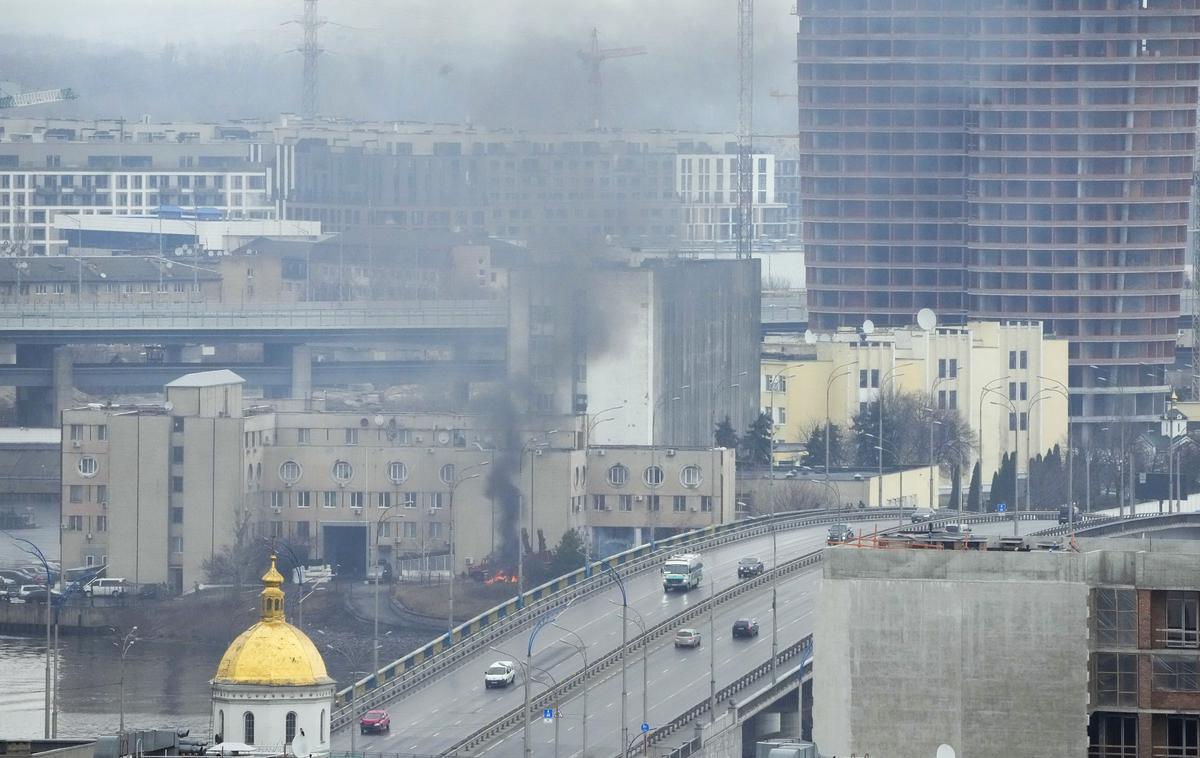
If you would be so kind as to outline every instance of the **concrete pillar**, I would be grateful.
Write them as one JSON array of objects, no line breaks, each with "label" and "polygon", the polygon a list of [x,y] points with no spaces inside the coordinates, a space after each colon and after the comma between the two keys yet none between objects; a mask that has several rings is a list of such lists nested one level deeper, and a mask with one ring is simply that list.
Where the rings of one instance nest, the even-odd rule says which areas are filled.
[{"label": "concrete pillar", "polygon": [[312,395],[312,363],[311,348],[306,345],[294,345],[291,350],[291,398],[306,399]]},{"label": "concrete pillar", "polygon": [[[264,397],[271,398],[296,397],[295,391],[298,385],[306,389],[303,396],[311,395],[311,355],[308,346],[288,344],[265,344],[263,348],[263,360],[267,366],[287,368],[290,379],[285,381],[276,380],[263,386]],[[307,370],[297,375],[297,364],[305,366]],[[298,354],[304,355],[302,359]]]},{"label": "concrete pillar", "polygon": [[60,426],[60,410],[73,405],[73,375],[70,349],[65,346],[41,345],[16,345],[16,366],[50,369],[51,385],[43,387],[17,387],[15,414],[19,426],[48,428]]},{"label": "concrete pillar", "polygon": [[164,360],[169,364],[177,364],[183,362],[183,353],[184,345],[173,344],[171,345],[166,345],[164,349]]},{"label": "concrete pillar", "polygon": [[813,681],[810,679],[802,683],[799,695],[801,720],[801,731],[800,735],[802,740],[812,741],[813,719]]},{"label": "concrete pillar", "polygon": [[780,732],[781,718],[781,713],[774,711],[763,711],[753,716],[754,728],[754,734],[761,739],[777,736]]},{"label": "concrete pillar", "polygon": [[801,720],[799,710],[788,709],[780,712],[780,730],[781,736],[791,738],[800,738],[801,728]]},{"label": "concrete pillar", "polygon": [[61,411],[74,405],[73,360],[71,349],[67,346],[57,346],[53,348],[52,361],[52,391],[54,404],[52,410],[52,426],[59,426],[61,418]]}]

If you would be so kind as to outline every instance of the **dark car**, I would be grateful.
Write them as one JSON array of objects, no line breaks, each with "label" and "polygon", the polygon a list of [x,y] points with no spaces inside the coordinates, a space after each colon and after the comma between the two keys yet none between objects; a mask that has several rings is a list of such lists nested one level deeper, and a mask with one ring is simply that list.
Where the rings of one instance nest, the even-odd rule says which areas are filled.
[{"label": "dark car", "polygon": [[854,531],[849,525],[844,524],[835,524],[829,527],[828,531],[827,544],[830,545],[842,544],[847,542],[854,538]]},{"label": "dark car", "polygon": [[1066,524],[1072,521],[1077,522],[1080,520],[1081,512],[1078,506],[1074,506],[1072,515],[1072,507],[1064,505],[1058,508],[1058,524]]},{"label": "dark car", "polygon": [[363,735],[372,732],[380,733],[383,732],[390,732],[390,715],[386,710],[380,709],[375,709],[367,712],[360,720],[360,730]]},{"label": "dark car", "polygon": [[747,557],[738,561],[738,577],[741,578],[757,576],[763,573],[764,569],[764,565],[762,561],[755,557]]},{"label": "dark car", "polygon": [[745,637],[753,637],[758,635],[759,631],[759,626],[757,621],[749,618],[742,618],[735,621],[732,628],[732,635],[734,638]]}]

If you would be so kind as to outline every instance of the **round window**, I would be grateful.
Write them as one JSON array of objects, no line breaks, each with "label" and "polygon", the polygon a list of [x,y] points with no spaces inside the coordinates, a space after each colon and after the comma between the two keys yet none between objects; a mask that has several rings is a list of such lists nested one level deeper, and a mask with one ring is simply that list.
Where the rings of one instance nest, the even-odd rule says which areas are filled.
[{"label": "round window", "polygon": [[279,474],[281,480],[288,484],[295,484],[301,477],[302,473],[302,469],[299,463],[293,460],[287,460],[280,465]]},{"label": "round window", "polygon": [[702,469],[697,465],[687,465],[680,471],[680,480],[682,485],[689,488],[696,488],[703,482]]},{"label": "round window", "polygon": [[85,477],[90,477],[95,475],[98,470],[98,463],[95,457],[89,456],[84,456],[79,459],[78,466],[78,470],[81,475]]},{"label": "round window", "polygon": [[353,476],[353,466],[347,461],[340,460],[335,462],[332,469],[332,476],[335,481],[343,484],[349,482]]},{"label": "round window", "polygon": [[440,478],[443,483],[447,484],[451,484],[454,482],[456,473],[456,468],[454,464],[444,464],[440,470]]},{"label": "round window", "polygon": [[646,467],[643,475],[643,479],[646,484],[651,487],[656,487],[662,484],[664,477],[663,469],[657,465]]},{"label": "round window", "polygon": [[621,464],[615,464],[608,469],[607,476],[608,481],[612,486],[617,487],[623,486],[628,482],[629,474],[628,468]]},{"label": "round window", "polygon": [[408,473],[406,465],[400,461],[393,461],[388,464],[388,476],[390,481],[395,484],[403,483],[408,477]]}]

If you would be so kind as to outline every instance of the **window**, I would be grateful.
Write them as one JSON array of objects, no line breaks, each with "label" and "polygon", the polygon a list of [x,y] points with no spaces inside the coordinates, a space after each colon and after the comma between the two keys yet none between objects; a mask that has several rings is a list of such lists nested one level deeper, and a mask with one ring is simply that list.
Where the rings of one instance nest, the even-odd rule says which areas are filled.
[{"label": "window", "polygon": [[1028,399],[1028,386],[1027,382],[1021,381],[1018,386],[1018,393],[1019,399],[1023,401]]},{"label": "window", "polygon": [[392,492],[379,492],[377,495],[377,507],[381,509],[386,509],[391,507],[392,503]]},{"label": "window", "polygon": [[365,493],[360,491],[350,492],[350,507],[360,509],[364,507],[365,497]]},{"label": "window", "polygon": [[957,410],[957,390],[950,390],[948,396],[948,406],[950,410]]},{"label": "window", "polygon": [[347,428],[345,431],[345,444],[350,445],[357,445],[359,440],[359,430],[356,428]]},{"label": "window", "polygon": [[272,491],[270,494],[270,501],[271,507],[277,509],[282,508],[285,504],[285,500],[284,493],[279,491]]},{"label": "window", "polygon": [[1028,352],[1023,350],[1019,352],[1019,369],[1028,369]]},{"label": "window", "polygon": [[622,464],[615,464],[608,469],[607,475],[607,479],[610,484],[615,487],[619,487],[624,485],[628,482],[629,474],[628,468]]},{"label": "window", "polygon": [[96,439],[99,441],[106,441],[108,438],[108,428],[106,424],[101,424],[96,426]]},{"label": "window", "polygon": [[438,521],[430,521],[428,524],[428,537],[432,539],[436,539],[441,537],[443,524]]},{"label": "window", "polygon": [[172,431],[178,433],[182,433],[184,430],[184,417],[174,417],[172,423]]},{"label": "window", "polygon": [[73,503],[79,503],[83,501],[83,491],[84,489],[82,485],[69,485],[69,501]]},{"label": "window", "polygon": [[868,388],[868,371],[864,369],[859,371],[859,388]]},{"label": "window", "polygon": [[601,511],[607,510],[606,499],[605,495],[593,495],[592,500],[592,510]]},{"label": "window", "polygon": [[292,743],[296,733],[297,714],[294,712],[290,712],[286,714],[285,721],[285,743],[290,744]]},{"label": "window", "polygon": [[403,530],[403,537],[410,539],[415,539],[417,535],[417,522],[409,521],[402,522]]},{"label": "window", "polygon": [[182,493],[184,490],[184,478],[181,476],[171,476],[171,491],[174,493]]},{"label": "window", "polygon": [[297,507],[304,508],[311,507],[311,491],[306,490],[297,492]]},{"label": "window", "polygon": [[876,389],[880,387],[880,373],[878,369],[871,369],[871,387]]},{"label": "window", "polygon": [[1026,431],[1028,428],[1028,414],[1025,412],[1021,412],[1019,415],[1019,427],[1021,431]]},{"label": "window", "polygon": [[219,710],[218,717],[218,725],[215,740],[223,740],[224,730],[225,732],[224,715],[223,710]]},{"label": "window", "polygon": [[244,723],[244,742],[249,745],[254,744],[255,733],[254,732],[254,715],[250,712],[246,712],[243,719]]},{"label": "window", "polygon": [[1017,369],[1017,351],[1009,351],[1009,369]]},{"label": "window", "polygon": [[1153,656],[1153,687],[1157,690],[1192,692],[1200,691],[1200,677],[1198,677],[1198,662],[1194,659],[1181,658],[1162,656]]},{"label": "window", "polygon": [[328,508],[335,508],[338,504],[337,491],[323,491],[323,507]]},{"label": "window", "polygon": [[342,460],[337,460],[332,468],[332,476],[335,481],[341,484],[348,483],[353,477],[353,467],[349,462]]},{"label": "window", "polygon": [[83,531],[83,517],[80,515],[73,515],[68,517],[68,530],[73,531]]},{"label": "window", "polygon": [[70,440],[75,441],[81,441],[83,438],[83,425],[79,424],[70,424]]},{"label": "window", "polygon": [[441,466],[439,473],[439,477],[442,482],[448,485],[453,483],[455,481],[456,473],[455,465],[447,463]]},{"label": "window", "polygon": [[1198,616],[1200,597],[1194,592],[1171,591],[1167,593],[1166,612],[1165,646],[1171,648],[1200,648],[1200,620]]},{"label": "window", "polygon": [[1017,427],[1017,418],[1015,413],[1010,412],[1008,418],[1008,427],[1009,431],[1016,431]]},{"label": "window", "polygon": [[619,495],[619,506],[621,511],[625,512],[629,512],[633,510],[633,495]]},{"label": "window", "polygon": [[686,503],[687,499],[686,496],[678,495],[673,496],[673,512],[679,513],[686,512],[687,507]]},{"label": "window", "polygon": [[428,492],[424,494],[427,505],[430,510],[435,510],[442,507],[442,499],[443,493],[439,492]]},{"label": "window", "polygon": [[391,482],[395,484],[400,484],[407,480],[408,474],[406,465],[400,461],[393,461],[388,464],[388,477]]},{"label": "window", "polygon": [[786,423],[786,409],[783,407],[776,407],[774,417],[776,425],[781,425]]},{"label": "window", "polygon": [[326,713],[323,708],[320,713],[319,724],[319,740],[322,744],[325,739]]},{"label": "window", "polygon": [[1008,396],[1010,401],[1015,401],[1017,398],[1017,382],[1009,382],[1008,389]]},{"label": "window", "polygon": [[89,456],[84,456],[79,459],[77,466],[80,475],[87,477],[92,477],[98,472],[98,464],[96,458]]},{"label": "window", "polygon": [[184,461],[184,448],[181,446],[171,446],[171,464],[182,464]]},{"label": "window", "polygon": [[1093,594],[1093,603],[1096,622],[1096,640],[1098,645],[1116,645],[1135,646],[1137,641],[1136,591],[1130,589],[1097,588]]},{"label": "window", "polygon": [[171,510],[171,524],[182,524],[184,521],[184,513],[182,508],[178,507],[173,507]]},{"label": "window", "polygon": [[664,473],[662,468],[657,465],[646,467],[643,474],[643,481],[647,486],[654,487],[661,485],[664,480]]},{"label": "window", "polygon": [[712,513],[712,497],[706,495],[701,497],[701,511],[707,513]]},{"label": "window", "polygon": [[417,493],[413,492],[405,492],[400,493],[402,506],[408,509],[412,509],[416,508],[417,502]]},{"label": "window", "polygon": [[297,431],[298,444],[310,444],[311,440],[311,428],[299,428]]},{"label": "window", "polygon": [[280,466],[279,473],[281,480],[288,484],[294,484],[301,478],[302,472],[302,468],[299,463],[293,460],[284,461]]},{"label": "window", "polygon": [[680,473],[680,481],[683,486],[690,488],[695,488],[699,486],[703,480],[701,468],[696,464],[684,466]]},{"label": "window", "polygon": [[1097,703],[1101,705],[1137,707],[1137,656],[1132,654],[1104,653],[1096,653],[1093,658]]},{"label": "window", "polygon": [[958,363],[957,359],[949,359],[948,364],[948,378],[957,378],[958,372]]},{"label": "window", "polygon": [[107,516],[101,515],[96,517],[96,532],[107,532]]},{"label": "window", "polygon": [[656,512],[660,510],[660,500],[658,495],[649,495],[647,498],[647,509],[650,511]]},{"label": "window", "polygon": [[786,392],[786,377],[780,374],[773,375],[767,375],[767,392]]},{"label": "window", "polygon": [[171,537],[171,552],[175,554],[181,554],[183,551],[183,537],[181,536]]}]

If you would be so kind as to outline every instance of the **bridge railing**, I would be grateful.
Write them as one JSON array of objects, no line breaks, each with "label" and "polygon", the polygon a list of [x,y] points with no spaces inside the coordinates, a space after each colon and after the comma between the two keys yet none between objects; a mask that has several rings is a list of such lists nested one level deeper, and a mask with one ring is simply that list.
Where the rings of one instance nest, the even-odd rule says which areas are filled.
[{"label": "bridge railing", "polygon": [[[1185,522],[1191,520],[1200,519],[1200,514],[1192,512],[1176,512],[1172,513],[1155,513],[1096,516],[1084,515],[1082,519],[1077,519],[1073,529],[1078,536],[1085,536],[1087,532],[1094,530],[1102,530],[1118,524],[1133,525],[1144,522],[1163,521],[1176,521]],[[1036,532],[1034,536],[1064,536],[1070,534],[1072,530],[1072,524],[1062,524]]]},{"label": "bridge railing", "polygon": [[[379,705],[402,696],[479,652],[495,641],[528,624],[543,613],[608,586],[599,560],[589,565],[532,589],[471,619],[413,652],[389,664],[375,675],[366,677],[337,693],[331,726],[338,730],[351,722],[354,712]],[[624,578],[658,566],[664,558],[683,549],[704,550],[730,542],[803,526],[814,526],[852,520],[898,518],[896,509],[882,509],[870,512],[834,510],[800,511],[761,517],[707,527],[629,549],[603,560]]]}]

